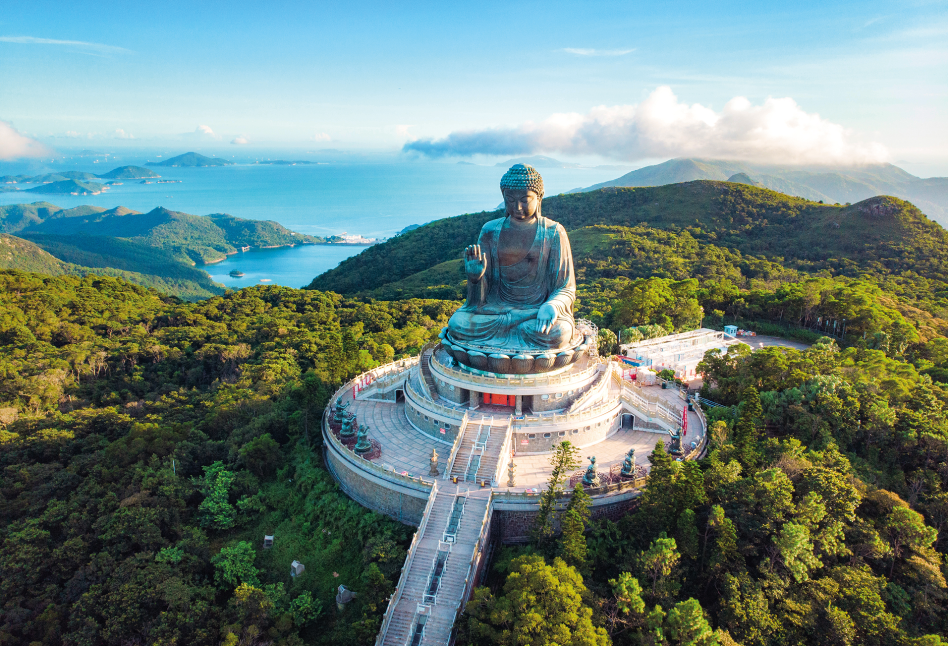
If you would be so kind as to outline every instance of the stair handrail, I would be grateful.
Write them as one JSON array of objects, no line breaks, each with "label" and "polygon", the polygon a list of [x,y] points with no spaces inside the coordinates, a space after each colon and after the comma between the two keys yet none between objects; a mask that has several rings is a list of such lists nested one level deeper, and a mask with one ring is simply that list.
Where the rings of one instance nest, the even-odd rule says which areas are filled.
[{"label": "stair handrail", "polygon": [[467,429],[469,421],[469,411],[465,411],[460,424],[458,432],[456,436],[450,452],[448,462],[443,475],[443,479],[449,479],[455,463],[462,441],[462,439]]},{"label": "stair handrail", "polygon": [[456,624],[471,593],[474,581],[473,571],[475,562],[481,550],[481,544],[489,527],[489,522],[492,510],[492,504],[493,492],[488,498],[488,502],[482,522],[480,531],[469,563],[468,570],[464,583],[464,590],[458,602],[455,612],[454,623]]},{"label": "stair handrail", "polygon": [[418,528],[413,537],[402,568],[396,588],[389,600],[389,604],[383,617],[382,623],[376,641],[376,646],[382,646],[395,609],[400,601],[403,590],[408,577],[403,575],[411,569],[417,547],[426,528],[437,493],[437,481],[432,483],[431,491]]},{"label": "stair handrail", "polygon": [[498,463],[492,478],[492,486],[497,487],[501,479],[512,449],[513,435],[512,431],[513,427],[514,415],[509,415],[507,426],[505,433],[505,439],[502,445],[498,459]]}]

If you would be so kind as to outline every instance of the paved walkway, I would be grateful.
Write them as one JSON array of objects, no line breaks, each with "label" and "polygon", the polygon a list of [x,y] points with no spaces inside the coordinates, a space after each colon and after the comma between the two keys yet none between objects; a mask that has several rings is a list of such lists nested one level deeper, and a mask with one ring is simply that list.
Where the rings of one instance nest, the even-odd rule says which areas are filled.
[{"label": "paved walkway", "polygon": [[405,411],[405,404],[373,401],[358,401],[350,408],[358,417],[359,423],[369,425],[368,437],[381,443],[382,455],[374,462],[392,465],[398,473],[406,472],[410,475],[427,476],[430,466],[431,449],[436,448],[443,463],[450,451],[450,445],[437,441],[422,433],[409,423]]}]

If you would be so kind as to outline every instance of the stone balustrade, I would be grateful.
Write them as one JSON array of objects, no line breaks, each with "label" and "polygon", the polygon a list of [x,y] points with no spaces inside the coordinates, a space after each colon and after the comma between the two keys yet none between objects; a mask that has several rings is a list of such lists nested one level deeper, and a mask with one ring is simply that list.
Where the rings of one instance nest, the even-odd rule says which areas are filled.
[{"label": "stone balustrade", "polygon": [[589,379],[599,368],[599,362],[590,360],[586,368],[576,371],[571,370],[564,373],[549,375],[545,374],[524,376],[512,375],[508,377],[496,377],[478,374],[465,370],[453,368],[439,361],[433,353],[431,364],[432,372],[436,373],[445,380],[457,383],[468,389],[473,384],[482,386],[489,391],[516,388],[518,392],[527,393],[532,389],[545,389],[558,386],[573,387]]}]

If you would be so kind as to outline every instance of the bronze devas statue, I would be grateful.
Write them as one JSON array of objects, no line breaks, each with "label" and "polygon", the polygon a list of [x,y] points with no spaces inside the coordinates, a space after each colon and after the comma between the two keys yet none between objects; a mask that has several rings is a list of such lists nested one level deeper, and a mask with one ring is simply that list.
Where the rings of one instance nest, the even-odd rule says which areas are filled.
[{"label": "bronze devas statue", "polygon": [[463,364],[496,372],[542,372],[571,363],[581,353],[577,351],[584,337],[577,331],[572,311],[576,290],[572,253],[565,229],[559,224],[542,216],[543,180],[532,166],[517,164],[510,168],[500,181],[506,212],[504,217],[489,221],[482,227],[477,243],[466,247],[463,257],[468,284],[466,302],[450,319],[444,339],[446,348]]}]

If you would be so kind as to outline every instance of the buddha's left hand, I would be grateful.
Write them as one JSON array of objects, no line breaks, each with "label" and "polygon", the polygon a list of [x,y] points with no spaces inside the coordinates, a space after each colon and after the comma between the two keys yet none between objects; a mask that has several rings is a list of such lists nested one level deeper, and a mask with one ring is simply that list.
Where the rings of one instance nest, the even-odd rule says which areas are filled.
[{"label": "buddha's left hand", "polygon": [[539,327],[539,331],[544,334],[548,333],[552,328],[557,316],[556,310],[550,303],[544,303],[539,309],[537,316]]}]

